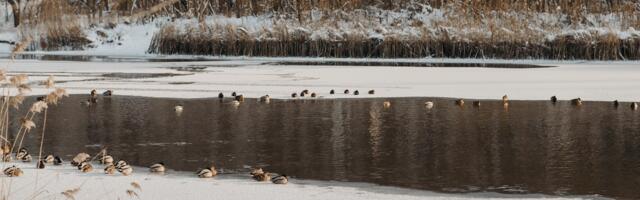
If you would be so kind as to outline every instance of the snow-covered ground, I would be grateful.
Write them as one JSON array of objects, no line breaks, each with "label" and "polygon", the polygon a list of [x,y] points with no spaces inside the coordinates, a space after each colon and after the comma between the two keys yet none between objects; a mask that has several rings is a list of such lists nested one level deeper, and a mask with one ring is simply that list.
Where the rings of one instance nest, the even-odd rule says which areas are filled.
[{"label": "snow-covered ground", "polygon": [[[396,200],[413,199],[501,199],[505,198],[522,199],[544,198],[549,199],[586,199],[602,198],[597,196],[558,197],[535,194],[525,195],[511,195],[485,192],[464,194],[448,194],[417,190],[382,186],[364,183],[353,183],[291,179],[288,185],[277,185],[265,182],[256,182],[251,179],[248,174],[223,174],[211,179],[198,179],[193,173],[170,171],[163,175],[147,173],[147,168],[135,168],[132,176],[114,175],[105,175],[102,171],[103,166],[96,164],[93,173],[83,173],[68,164],[61,166],[49,166],[42,170],[35,169],[35,163],[4,163],[0,166],[6,166],[17,165],[23,169],[25,175],[21,177],[12,177],[0,176],[1,189],[9,193],[8,199],[68,199],[61,193],[67,190],[79,188],[78,192],[74,195],[75,199],[224,199],[228,200],[241,199],[276,199],[281,200],[290,199],[294,200],[307,199],[361,199],[365,200],[380,199],[392,199]],[[133,190],[140,198],[130,197],[126,190]],[[138,183],[142,189],[136,189],[131,185],[132,181]]]},{"label": "snow-covered ground", "polygon": [[[43,80],[49,75],[55,75],[59,86],[69,89],[70,93],[86,94],[92,89],[104,90],[113,89],[117,95],[129,95],[159,97],[194,98],[216,97],[220,91],[228,95],[234,91],[249,97],[259,97],[267,94],[276,98],[290,98],[291,93],[308,89],[323,98],[408,97],[454,97],[484,99],[498,99],[507,93],[511,99],[528,100],[544,100],[556,94],[561,100],[580,97],[588,101],[596,100],[605,101],[619,100],[624,101],[640,101],[640,69],[638,62],[562,62],[540,61],[518,61],[522,63],[530,63],[557,67],[527,69],[479,68],[387,67],[347,66],[286,66],[263,64],[285,59],[238,58],[222,61],[164,62],[91,62],[21,60],[12,61],[0,60],[10,73],[27,73],[33,81]],[[478,62],[478,60],[454,60],[422,59],[402,61],[437,62]],[[344,89],[359,90],[362,94],[358,96],[341,94]],[[165,76],[135,78],[130,75],[156,74]],[[376,90],[376,95],[368,95],[367,91],[372,89]],[[338,94],[329,96],[330,89],[335,89]],[[318,59],[304,59],[322,61],[337,59]],[[509,63],[513,61],[480,61]],[[45,92],[36,88],[35,94]],[[185,71],[186,67],[196,67]],[[294,58],[287,60],[301,60]]]}]

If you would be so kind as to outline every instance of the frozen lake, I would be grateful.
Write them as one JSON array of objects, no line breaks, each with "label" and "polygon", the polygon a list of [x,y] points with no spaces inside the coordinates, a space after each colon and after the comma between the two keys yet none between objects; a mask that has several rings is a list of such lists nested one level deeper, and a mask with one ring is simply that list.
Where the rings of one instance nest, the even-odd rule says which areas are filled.
[{"label": "frozen lake", "polygon": [[[139,166],[146,166],[163,160],[171,169],[190,172],[213,161],[226,174],[247,174],[249,166],[259,166],[274,172],[285,173],[298,179],[362,182],[451,193],[494,192],[513,194],[540,193],[554,195],[600,195],[617,198],[640,198],[637,187],[640,174],[640,112],[630,110],[627,102],[616,109],[610,102],[587,102],[581,107],[572,106],[567,100],[555,105],[547,101],[512,101],[507,110],[497,101],[483,101],[480,108],[472,107],[470,99],[464,108],[457,107],[452,99],[434,98],[393,98],[391,108],[383,108],[383,99],[274,100],[269,105],[250,99],[237,108],[229,104],[229,98],[222,103],[216,99],[172,99],[117,96],[101,99],[97,105],[88,107],[79,103],[88,97],[75,94],[58,105],[50,108],[47,129],[46,152],[65,155],[67,159],[78,152],[87,151],[93,155],[106,146],[113,156]],[[178,104],[184,104],[184,112],[178,117],[172,108]],[[35,148],[38,136],[30,135],[28,147]],[[436,106],[430,110],[424,107],[425,100],[434,100]]]}]

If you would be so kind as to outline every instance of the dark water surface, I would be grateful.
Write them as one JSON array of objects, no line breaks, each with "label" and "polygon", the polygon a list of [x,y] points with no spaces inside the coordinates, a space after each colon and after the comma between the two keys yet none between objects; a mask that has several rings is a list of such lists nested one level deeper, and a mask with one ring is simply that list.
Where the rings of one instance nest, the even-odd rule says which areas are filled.
[{"label": "dark water surface", "polygon": [[[383,99],[305,100],[287,101],[273,101],[269,104],[248,100],[236,109],[227,102],[222,103],[215,99],[182,100],[117,96],[100,100],[99,105],[88,107],[80,104],[87,96],[76,95],[63,100],[61,104],[49,109],[45,146],[47,151],[68,157],[81,151],[87,151],[93,155],[103,147],[108,147],[113,157],[126,160],[134,165],[145,166],[158,161],[164,161],[170,169],[192,171],[213,162],[226,172],[246,173],[246,166],[262,166],[268,170],[304,179],[368,182],[395,186],[451,192],[493,191],[507,193],[538,193],[568,195],[598,194],[619,198],[640,198],[640,112],[630,110],[626,104],[616,110],[609,102],[587,102],[579,108],[562,101],[556,105],[542,101],[512,101],[508,111],[497,101],[485,101],[479,109],[469,105],[459,109],[451,99],[437,99],[435,108],[428,110],[424,107],[425,98],[391,98],[392,108],[383,108]],[[28,146],[35,149],[39,137],[31,133]],[[184,112],[179,116],[173,111],[176,104],[184,104]],[[36,123],[41,124],[42,118],[35,118]]]}]

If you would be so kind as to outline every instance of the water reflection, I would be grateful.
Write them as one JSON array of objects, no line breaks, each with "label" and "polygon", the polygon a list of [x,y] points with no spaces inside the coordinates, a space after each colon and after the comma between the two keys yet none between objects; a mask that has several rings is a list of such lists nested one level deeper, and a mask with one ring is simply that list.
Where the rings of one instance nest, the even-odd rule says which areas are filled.
[{"label": "water reflection", "polygon": [[[226,173],[245,173],[246,166],[261,166],[271,171],[285,173],[299,178],[324,180],[357,181],[449,192],[464,192],[485,190],[512,193],[583,194],[600,194],[611,197],[640,198],[640,193],[636,190],[640,184],[640,113],[623,108],[615,109],[610,103],[588,102],[580,109],[565,102],[554,105],[548,102],[513,101],[506,110],[500,101],[484,102],[481,108],[457,107],[451,99],[437,99],[435,108],[429,110],[424,107],[425,98],[409,98],[393,99],[391,108],[383,108],[382,99],[272,101],[269,105],[250,100],[236,108],[225,102],[207,99],[184,100],[129,97],[102,98],[97,106],[87,107],[79,104],[87,96],[72,96],[49,110],[45,150],[69,157],[80,151],[96,152],[106,146],[116,158],[125,159],[135,165],[145,166],[163,160],[171,169],[192,171],[212,161]],[[30,134],[28,147],[37,147],[37,134]],[[182,116],[175,115],[174,105],[184,104]]]}]

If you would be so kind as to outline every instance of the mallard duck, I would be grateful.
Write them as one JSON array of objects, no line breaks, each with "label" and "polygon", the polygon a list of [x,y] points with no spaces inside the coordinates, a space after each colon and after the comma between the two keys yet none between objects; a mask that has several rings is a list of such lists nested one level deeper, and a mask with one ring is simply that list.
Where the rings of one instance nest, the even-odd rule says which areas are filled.
[{"label": "mallard duck", "polygon": [[54,165],[62,165],[63,161],[62,160],[59,156],[55,156],[54,160],[53,164],[54,162]]},{"label": "mallard duck", "polygon": [[257,181],[263,182],[268,181],[272,178],[271,177],[270,173],[266,172],[266,173],[257,174],[252,176],[253,179]]},{"label": "mallard duck", "polygon": [[633,110],[637,110],[639,106],[638,107],[638,103],[634,102],[630,104],[632,105],[629,107]]},{"label": "mallard duck", "polygon": [[86,162],[84,162],[80,164],[80,170],[84,173],[88,173],[93,171],[93,167],[90,163]]},{"label": "mallard duck", "polygon": [[463,99],[457,99],[455,102],[456,105],[460,106],[464,106],[465,103]]},{"label": "mallard duck", "polygon": [[368,93],[370,95],[374,95],[375,94],[375,90],[369,90]]},{"label": "mallard duck", "polygon": [[53,164],[55,159],[56,158],[52,155],[48,155],[43,158],[43,159],[46,164]]},{"label": "mallard duck", "polygon": [[297,93],[292,93],[291,96],[291,98],[297,98]]},{"label": "mallard duck", "polygon": [[14,166],[6,168],[3,171],[4,174],[9,177],[18,177],[23,175],[23,171],[19,168],[14,165]]},{"label": "mallard duck", "polygon": [[113,175],[116,171],[116,166],[112,164],[107,165],[104,169],[104,173],[109,175]]},{"label": "mallard duck", "polygon": [[430,101],[426,101],[428,102],[425,102],[425,107],[428,109],[432,109],[434,107],[434,103]]},{"label": "mallard duck", "polygon": [[286,174],[282,174],[282,175],[274,177],[271,179],[272,183],[277,184],[287,184],[288,182],[288,178]]},{"label": "mallard duck", "polygon": [[556,96],[552,96],[550,99],[550,101],[554,104],[558,102],[558,98]]},{"label": "mallard duck", "polygon": [[390,108],[391,106],[391,102],[387,101],[383,102],[383,107],[386,108]]},{"label": "mallard duck", "polygon": [[88,154],[83,152],[82,153],[78,153],[72,160],[71,164],[74,166],[77,166],[91,158],[92,157]]},{"label": "mallard duck", "polygon": [[344,94],[349,94],[350,92],[347,88],[345,91],[344,89]]},{"label": "mallard duck", "polygon": [[335,94],[335,90],[333,89],[331,90],[330,90],[329,94],[334,95]]},{"label": "mallard duck", "polygon": [[159,163],[154,164],[149,167],[150,171],[150,172],[155,173],[161,173],[165,172],[165,166],[163,162],[159,162]]},{"label": "mallard duck", "polygon": [[103,96],[112,96],[113,92],[113,91],[109,89],[110,90],[105,90],[107,91],[103,92]]},{"label": "mallard duck", "polygon": [[269,103],[270,103],[270,97],[269,95],[265,95],[260,97],[260,102]]},{"label": "mallard duck", "polygon": [[29,155],[29,154],[27,149],[23,147],[23,148],[20,149],[16,155],[16,159],[21,160],[26,156]]},{"label": "mallard duck", "polygon": [[126,161],[122,160],[119,160],[115,165],[116,168],[121,168],[127,165],[128,165]]},{"label": "mallard duck", "polygon": [[360,94],[358,90],[355,90],[353,94],[355,95],[359,95]]},{"label": "mallard duck", "polygon": [[235,98],[235,100],[240,102],[244,102],[245,98],[243,95],[237,95]]},{"label": "mallard duck", "polygon": [[128,165],[125,165],[119,168],[116,169],[122,174],[126,176],[130,175],[131,173],[132,175],[133,169],[132,167]]},{"label": "mallard duck", "polygon": [[98,161],[102,164],[108,165],[109,164],[113,164],[114,160],[112,156],[108,155],[103,155],[101,159]]},{"label": "mallard duck", "polygon": [[198,170],[197,173],[196,173],[199,178],[209,178],[213,177],[217,175],[217,172],[214,165],[212,165],[208,168],[206,168]]},{"label": "mallard duck", "polygon": [[305,92],[301,92],[299,96],[301,97],[305,97],[307,94]]},{"label": "mallard duck", "polygon": [[581,98],[575,98],[577,99],[572,99],[571,101],[572,105],[577,106],[581,106],[583,103]]}]

